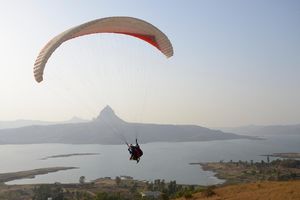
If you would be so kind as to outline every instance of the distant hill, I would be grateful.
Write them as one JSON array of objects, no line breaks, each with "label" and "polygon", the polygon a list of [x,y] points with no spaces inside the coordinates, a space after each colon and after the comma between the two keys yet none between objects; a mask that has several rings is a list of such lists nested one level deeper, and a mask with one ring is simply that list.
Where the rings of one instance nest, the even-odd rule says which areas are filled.
[{"label": "distant hill", "polygon": [[150,124],[130,123],[126,122],[119,118],[109,106],[106,106],[101,112],[98,117],[91,121],[86,122],[58,124],[38,125],[34,125],[25,127],[5,129],[0,130],[0,143],[5,144],[22,144],[45,143],[56,143],[79,144],[119,144],[124,143],[126,137],[129,141],[128,142],[133,143],[137,134],[141,143],[158,142],[176,142],[199,141],[221,140],[236,139],[254,139],[253,137],[245,136],[214,130],[199,126],[193,125],[168,125]]},{"label": "distant hill", "polygon": [[260,126],[252,125],[240,127],[232,128],[220,128],[221,130],[226,132],[226,131],[237,134],[244,135],[255,136],[272,135],[300,135],[300,124],[297,124],[293,125],[278,125]]},{"label": "distant hill", "polygon": [[87,122],[87,120],[84,120],[77,117],[74,117],[69,120],[65,121],[53,122],[46,121],[34,120],[23,120],[23,119],[11,121],[0,121],[0,129],[4,129],[17,128],[28,126],[37,125],[43,125],[60,124],[77,123],[83,122]]}]

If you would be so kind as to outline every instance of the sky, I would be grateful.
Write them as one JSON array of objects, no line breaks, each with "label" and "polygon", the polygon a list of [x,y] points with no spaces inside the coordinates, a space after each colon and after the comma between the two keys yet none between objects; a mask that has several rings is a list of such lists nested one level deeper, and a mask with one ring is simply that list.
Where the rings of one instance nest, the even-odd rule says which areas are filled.
[{"label": "sky", "polygon": [[[0,122],[21,119],[28,119],[50,121],[60,121],[67,120],[75,116],[86,119],[94,119],[106,105],[110,105],[119,116],[126,121],[137,122],[171,124],[193,124],[209,127],[227,127],[249,125],[293,124],[300,123],[300,2],[296,0],[254,0],[250,1],[238,0],[200,0],[178,1],[171,0],[157,1],[126,0],[122,1],[112,0],[83,1],[77,0],[29,0],[25,1],[3,0],[0,4],[0,26]],[[98,34],[74,39],[65,43],[54,52],[46,66],[43,83],[36,83],[33,76],[33,64],[41,48],[53,37],[65,30],[88,21],[109,16],[128,16],[142,19],[156,26],[166,34],[172,43],[175,55],[167,60],[158,50],[137,38],[114,34]]]}]

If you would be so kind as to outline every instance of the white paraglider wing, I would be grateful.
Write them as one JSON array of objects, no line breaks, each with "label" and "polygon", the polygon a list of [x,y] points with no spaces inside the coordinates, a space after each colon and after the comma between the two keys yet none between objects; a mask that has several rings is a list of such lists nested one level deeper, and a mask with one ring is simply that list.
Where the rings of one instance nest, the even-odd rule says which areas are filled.
[{"label": "white paraglider wing", "polygon": [[48,42],[40,52],[35,62],[34,67],[34,77],[37,82],[41,82],[43,79],[43,75],[46,63],[51,56],[54,51],[64,42],[74,38],[86,35],[100,33],[110,33],[130,35],[143,40],[149,43],[155,47],[159,50],[168,58],[173,56],[173,48],[171,43],[166,35],[157,28],[151,24],[145,21],[136,18],[128,17],[109,17],[91,21],[77,26],[63,32],[52,39]]}]

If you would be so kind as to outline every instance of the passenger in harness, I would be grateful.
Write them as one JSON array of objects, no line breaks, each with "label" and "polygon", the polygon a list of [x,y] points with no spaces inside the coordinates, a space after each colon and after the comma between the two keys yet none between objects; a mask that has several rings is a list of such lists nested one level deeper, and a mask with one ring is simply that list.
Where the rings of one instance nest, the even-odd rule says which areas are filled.
[{"label": "passenger in harness", "polygon": [[136,160],[138,164],[139,160],[140,162],[140,158],[143,154],[143,151],[141,150],[139,145],[137,141],[137,138],[136,141],[136,145],[131,145],[133,144],[128,145],[127,143],[128,147],[128,150],[130,154],[131,155],[129,159],[132,160]]}]

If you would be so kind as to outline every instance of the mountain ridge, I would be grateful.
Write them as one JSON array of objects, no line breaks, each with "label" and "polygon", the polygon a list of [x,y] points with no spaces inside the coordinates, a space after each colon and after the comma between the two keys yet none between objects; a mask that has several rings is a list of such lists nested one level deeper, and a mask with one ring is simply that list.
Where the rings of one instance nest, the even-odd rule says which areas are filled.
[{"label": "mountain ridge", "polygon": [[59,124],[37,125],[33,125],[24,127],[5,129],[0,130],[0,143],[5,144],[25,144],[48,143],[84,144],[121,144],[126,142],[133,143],[137,135],[141,143],[160,142],[180,142],[203,141],[219,140],[238,139],[257,139],[253,137],[243,136],[231,133],[226,133],[219,130],[215,130],[195,125],[178,125],[134,123],[127,122],[118,117],[110,107],[106,106],[94,120],[85,122]]}]

